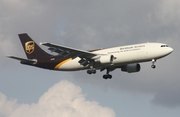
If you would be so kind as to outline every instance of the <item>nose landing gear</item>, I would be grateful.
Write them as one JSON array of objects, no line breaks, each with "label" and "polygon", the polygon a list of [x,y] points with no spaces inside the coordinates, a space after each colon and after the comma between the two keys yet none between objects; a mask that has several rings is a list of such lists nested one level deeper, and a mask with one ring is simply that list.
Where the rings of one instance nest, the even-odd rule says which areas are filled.
[{"label": "nose landing gear", "polygon": [[151,66],[154,70],[156,67],[155,62],[157,61],[154,59],[152,59],[152,65]]}]

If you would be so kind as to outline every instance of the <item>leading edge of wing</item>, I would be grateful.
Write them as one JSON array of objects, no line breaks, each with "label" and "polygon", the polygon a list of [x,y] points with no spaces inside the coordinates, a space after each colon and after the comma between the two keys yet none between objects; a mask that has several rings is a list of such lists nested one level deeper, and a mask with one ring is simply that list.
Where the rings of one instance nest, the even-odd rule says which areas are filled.
[{"label": "leading edge of wing", "polygon": [[64,46],[51,43],[45,42],[43,43],[39,43],[42,45],[49,47],[49,50],[52,50],[53,48],[61,51],[59,51],[59,52],[54,50],[56,52],[60,54],[61,54],[61,52],[66,52],[70,54],[75,55],[81,58],[90,58],[101,55],[103,54],[97,54],[90,52],[82,50],[69,47]]}]

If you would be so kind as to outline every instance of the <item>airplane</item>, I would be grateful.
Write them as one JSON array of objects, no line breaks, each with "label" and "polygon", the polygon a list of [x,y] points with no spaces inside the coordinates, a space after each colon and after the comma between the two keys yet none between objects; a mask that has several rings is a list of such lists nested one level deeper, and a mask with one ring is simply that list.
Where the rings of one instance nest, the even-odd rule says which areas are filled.
[{"label": "airplane", "polygon": [[173,49],[166,44],[160,43],[145,43],[123,46],[109,48],[99,49],[87,51],[73,48],[55,44],[46,42],[39,44],[42,45],[47,46],[49,51],[56,53],[57,53],[57,55],[53,55],[46,52],[37,45],[26,32],[21,34],[18,34],[24,50],[28,59],[21,58],[13,56],[6,56],[13,59],[19,60],[21,64],[33,66],[37,67],[51,70],[64,71],[70,71],[87,70],[88,75],[89,74],[95,74],[97,70],[103,71],[106,70],[106,74],[102,76],[105,79],[110,79],[113,77],[109,73],[118,68],[119,68],[124,72],[130,73],[139,72],[141,68],[140,64],[138,63],[151,61],[152,63],[151,68],[156,68],[155,64],[156,60],[157,60],[166,56],[173,52]]}]

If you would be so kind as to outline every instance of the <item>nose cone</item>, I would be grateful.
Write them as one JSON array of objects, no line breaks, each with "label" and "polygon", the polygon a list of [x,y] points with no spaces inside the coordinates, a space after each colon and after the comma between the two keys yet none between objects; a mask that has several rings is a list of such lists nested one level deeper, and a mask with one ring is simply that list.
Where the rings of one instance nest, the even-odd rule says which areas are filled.
[{"label": "nose cone", "polygon": [[168,51],[169,54],[173,52],[173,48],[170,47],[169,46]]}]

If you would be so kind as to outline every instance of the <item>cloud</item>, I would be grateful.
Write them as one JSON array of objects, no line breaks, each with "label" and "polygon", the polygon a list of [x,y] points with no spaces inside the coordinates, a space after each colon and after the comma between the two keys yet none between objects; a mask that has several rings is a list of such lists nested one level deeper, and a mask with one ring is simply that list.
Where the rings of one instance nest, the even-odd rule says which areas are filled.
[{"label": "cloud", "polygon": [[0,116],[2,116],[6,117],[10,115],[10,113],[12,113],[17,107],[17,103],[16,102],[18,101],[14,100],[7,100],[7,98],[4,94],[0,93]]},{"label": "cloud", "polygon": [[179,107],[180,103],[180,97],[179,93],[176,93],[179,91],[179,87],[172,87],[174,88],[169,88],[170,90],[167,89],[167,88],[163,90],[163,91],[156,94],[154,98],[151,102],[154,104],[163,106],[168,107],[174,108]]},{"label": "cloud", "polygon": [[82,94],[82,91],[80,87],[68,81],[61,81],[52,87],[45,93],[40,97],[38,103],[30,104],[18,104],[16,100],[12,99],[7,99],[7,98],[4,94],[0,93],[0,116],[7,117],[35,117],[50,117],[48,116],[55,117],[59,116],[62,117],[115,117],[115,113],[114,112],[111,108],[105,107],[100,106],[97,101],[90,101],[86,99],[84,94]]}]

